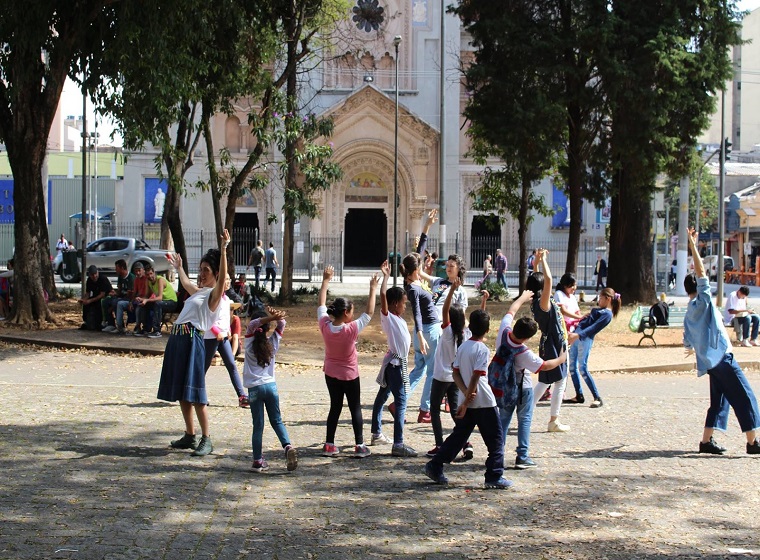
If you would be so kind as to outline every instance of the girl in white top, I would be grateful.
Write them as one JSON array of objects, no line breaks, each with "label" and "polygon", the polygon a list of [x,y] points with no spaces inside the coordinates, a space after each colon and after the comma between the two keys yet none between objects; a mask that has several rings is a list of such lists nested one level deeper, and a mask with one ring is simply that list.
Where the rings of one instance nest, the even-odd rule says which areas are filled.
[{"label": "girl in white top", "polygon": [[575,294],[577,287],[577,281],[573,274],[569,273],[565,273],[561,278],[554,294],[554,299],[562,313],[568,332],[574,332],[575,329],[583,315],[580,310]]},{"label": "girl in white top", "polygon": [[[197,285],[192,283],[182,267],[182,260],[179,254],[170,255],[172,264],[178,272],[182,285],[190,295],[174,324],[166,347],[157,398],[172,402],[179,401],[185,427],[185,434],[179,439],[171,442],[171,447],[179,449],[194,449],[192,456],[208,455],[213,449],[210,436],[205,383],[203,332],[212,326],[219,310],[227,273],[226,249],[230,241],[229,232],[225,229],[222,236],[221,250],[210,249],[201,260]],[[200,425],[202,436],[199,442],[196,436],[193,418],[193,408]]]},{"label": "girl in white top", "polygon": [[[253,423],[252,442],[253,459],[252,470],[256,472],[266,471],[269,466],[262,454],[262,439],[264,424],[264,408],[266,408],[270,423],[276,434],[285,453],[288,472],[297,468],[297,452],[290,442],[289,435],[281,417],[278,392],[275,380],[275,359],[286,324],[284,312],[268,307],[267,312],[255,311],[247,328],[245,339],[244,385],[249,389],[248,395]],[[268,336],[270,325],[276,321],[275,331]]]},{"label": "girl in white top", "polygon": [[[454,382],[452,367],[458,349],[463,342],[471,337],[471,331],[466,327],[465,314],[465,309],[452,302],[461,287],[459,278],[455,278],[452,282],[443,306],[443,327],[435,357],[433,379],[431,389],[431,423],[434,431],[435,447],[426,453],[430,457],[435,456],[443,442],[443,436],[440,410],[444,395],[447,399],[449,408],[453,421],[458,404],[459,390]],[[474,449],[468,440],[463,447],[463,460],[469,460],[474,456]],[[486,302],[488,298],[488,292],[484,290],[481,309],[485,309]]]}]

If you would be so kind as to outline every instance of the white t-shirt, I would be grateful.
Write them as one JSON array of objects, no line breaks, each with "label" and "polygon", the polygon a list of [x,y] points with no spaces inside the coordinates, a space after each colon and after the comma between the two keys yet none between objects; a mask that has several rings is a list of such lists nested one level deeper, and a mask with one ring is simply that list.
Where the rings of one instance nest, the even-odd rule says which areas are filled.
[{"label": "white t-shirt", "polygon": [[[477,385],[477,393],[469,408],[488,408],[496,406],[496,401],[487,379],[487,370],[490,357],[490,353],[486,345],[482,342],[469,339],[462,343],[457,352],[453,367],[458,369],[466,386],[468,386],[474,372],[480,372]],[[464,394],[460,391],[460,402],[464,402]]]},{"label": "white t-shirt", "polygon": [[[434,362],[434,379],[443,382],[453,382],[452,367],[457,354],[456,337],[449,323],[443,330],[437,346]],[[472,336],[470,330],[465,327],[463,334],[463,342],[467,340]]]},{"label": "white t-shirt", "polygon": [[174,324],[190,323],[200,330],[208,331],[214,323],[223,306],[221,301],[214,312],[211,311],[208,304],[213,288],[201,288],[194,294],[185,301],[183,308]]},{"label": "white t-shirt", "polygon": [[[230,333],[230,322],[231,318],[230,307],[230,299],[225,295],[223,295],[219,303],[218,312],[212,326],[216,326],[222,333],[223,337],[228,337]],[[217,337],[210,328],[204,332],[204,339],[216,339]]]},{"label": "white t-shirt", "polygon": [[736,311],[747,311],[747,297],[743,298],[738,298],[738,291],[734,291],[729,294],[723,311],[724,317],[724,322],[726,325],[730,325],[732,320],[737,315],[729,313],[730,308]]},{"label": "white t-shirt", "polygon": [[[353,320],[357,325],[359,333],[368,325],[371,320],[371,316],[367,315],[366,313],[362,313],[362,315],[358,318]],[[319,306],[317,310],[317,315],[319,321],[324,317],[329,317],[327,310],[327,306]],[[338,333],[344,328],[343,324],[336,326],[331,323],[330,321],[329,325],[330,331],[334,333]]]},{"label": "white t-shirt", "polygon": [[[381,312],[380,316],[381,330],[387,334],[389,351],[399,356],[408,356],[411,345],[411,337],[408,326],[405,320],[401,317],[392,313],[385,314]],[[394,365],[400,365],[398,360],[394,358],[390,361]]]},{"label": "white t-shirt", "polygon": [[274,332],[268,337],[273,349],[272,357],[268,365],[263,367],[258,364],[252,347],[253,337],[252,332],[257,328],[260,323],[253,320],[249,325],[245,337],[245,357],[243,375],[243,383],[244,387],[249,388],[275,382],[275,357],[278,351],[285,324],[284,320],[278,321]]},{"label": "white t-shirt", "polygon": [[[515,356],[515,370],[524,372],[522,387],[527,388],[532,387],[532,380],[531,373],[540,371],[544,364],[544,360],[529,349]],[[502,320],[500,326],[497,339],[497,345],[505,343],[514,349],[522,345],[513,341],[508,335],[512,330],[512,326],[514,318],[513,314],[507,313]]]},{"label": "white t-shirt", "polygon": [[[570,295],[566,294],[563,290],[556,290],[554,294],[554,299],[559,306],[564,308],[567,311],[578,314],[580,311],[579,305],[574,294]],[[563,315],[566,324],[570,322],[577,323],[578,319],[573,318]]]},{"label": "white t-shirt", "polygon": [[[443,308],[451,286],[447,279],[437,278],[432,282],[431,290],[433,295],[432,299],[439,319],[444,323],[448,322],[448,317],[443,318],[442,314]],[[468,304],[468,299],[466,290],[463,286],[459,286],[453,295],[451,305],[459,305],[466,311]]]}]

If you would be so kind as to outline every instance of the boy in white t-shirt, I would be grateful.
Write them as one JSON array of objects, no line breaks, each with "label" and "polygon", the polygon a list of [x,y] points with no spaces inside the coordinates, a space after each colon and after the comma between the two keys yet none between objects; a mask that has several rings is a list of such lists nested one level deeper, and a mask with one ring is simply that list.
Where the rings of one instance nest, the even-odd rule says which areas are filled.
[{"label": "boy in white t-shirt", "polygon": [[391,455],[398,457],[416,457],[418,452],[404,443],[404,422],[409,384],[407,361],[411,343],[409,328],[403,317],[407,301],[403,288],[397,287],[387,288],[388,279],[390,274],[390,267],[387,259],[381,266],[383,277],[380,293],[381,299],[381,327],[387,336],[389,348],[385,355],[377,381],[380,385],[373,407],[371,445],[391,442],[382,432],[382,417],[383,407],[389,395],[393,394],[396,414],[394,416],[394,436]]},{"label": "boy in white t-shirt", "polygon": [[525,302],[531,301],[534,293],[526,289],[512,304],[502,320],[497,337],[497,347],[501,344],[506,344],[517,352],[514,359],[514,368],[522,385],[517,404],[507,408],[498,407],[505,442],[511,420],[516,408],[518,425],[515,469],[526,469],[536,467],[535,463],[529,456],[528,451],[533,409],[533,390],[531,372],[539,372],[542,368],[553,369],[566,361],[568,355],[563,351],[559,357],[545,361],[525,346],[525,342],[534,336],[538,330],[538,326],[534,319],[527,317],[520,318],[513,324],[514,317]]},{"label": "boy in white t-shirt", "polygon": [[443,443],[438,453],[426,464],[425,474],[437,484],[447,484],[448,480],[443,471],[443,465],[453,461],[477,425],[488,451],[488,456],[486,460],[485,489],[507,489],[512,486],[512,482],[503,478],[503,435],[495,398],[487,380],[487,370],[490,357],[490,352],[482,340],[489,330],[490,316],[485,310],[479,309],[470,313],[469,328],[473,336],[459,347],[453,366],[453,378],[461,392],[461,403],[457,412],[457,422],[451,434]]}]

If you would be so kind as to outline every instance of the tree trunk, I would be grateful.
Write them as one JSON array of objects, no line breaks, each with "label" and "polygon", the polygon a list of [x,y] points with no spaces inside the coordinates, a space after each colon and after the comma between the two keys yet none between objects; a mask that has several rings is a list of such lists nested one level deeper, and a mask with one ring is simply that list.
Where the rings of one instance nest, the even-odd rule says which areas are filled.
[{"label": "tree trunk", "polygon": [[519,293],[523,292],[525,288],[527,277],[527,266],[526,262],[528,257],[527,237],[529,225],[528,217],[532,184],[530,178],[525,174],[521,177],[522,185],[521,202],[519,212],[518,222],[519,258]]},{"label": "tree trunk", "polygon": [[[222,236],[223,230],[225,227],[222,222],[221,205],[221,198],[219,190],[219,177],[216,165],[215,153],[209,124],[210,120],[210,114],[204,102],[202,120],[202,126],[207,150],[207,165],[209,173],[209,184],[212,200],[216,237],[219,240]],[[232,280],[235,276],[234,255],[234,251],[228,247],[226,254],[228,266],[228,274]],[[233,238],[230,243],[235,243]],[[232,228],[227,228],[231,232]]]},{"label": "tree trunk", "polygon": [[582,206],[584,171],[580,130],[580,111],[577,104],[569,104],[568,111],[568,141],[566,154],[567,160],[568,180],[567,191],[569,199],[570,219],[570,226],[568,240],[565,272],[577,274],[577,262],[582,224],[581,210]]},{"label": "tree trunk", "polygon": [[613,187],[616,194],[612,199],[612,208],[610,228],[610,252],[608,262],[608,285],[622,295],[623,303],[627,304],[635,302],[650,303],[655,300],[655,290],[653,273],[650,235],[651,225],[651,209],[648,195],[630,183],[624,171],[619,171],[613,179]]},{"label": "tree trunk", "polygon": [[14,286],[14,305],[10,320],[17,324],[38,327],[49,321],[55,321],[47,306],[43,290],[44,284],[53,284],[52,269],[49,259],[49,243],[42,180],[42,166],[46,148],[46,138],[37,139],[32,143],[27,137],[22,149],[9,151],[9,159],[14,179],[14,196],[15,218],[14,239],[15,245]]}]

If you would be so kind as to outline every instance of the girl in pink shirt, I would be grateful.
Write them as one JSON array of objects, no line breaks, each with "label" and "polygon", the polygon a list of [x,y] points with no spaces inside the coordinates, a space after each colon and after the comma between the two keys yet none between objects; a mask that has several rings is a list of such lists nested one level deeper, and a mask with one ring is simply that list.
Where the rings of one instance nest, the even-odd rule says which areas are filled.
[{"label": "girl in pink shirt", "polygon": [[327,266],[324,271],[319,297],[318,316],[318,324],[324,340],[325,356],[323,369],[330,398],[330,408],[327,420],[327,433],[322,456],[335,456],[340,452],[335,443],[335,435],[345,396],[350,410],[355,439],[354,456],[365,457],[371,454],[363,440],[360,395],[360,384],[356,343],[360,331],[370,322],[375,306],[375,299],[378,286],[378,274],[374,274],[370,282],[369,296],[365,313],[355,320],[353,302],[344,298],[336,298],[330,306],[326,306],[328,284],[334,273],[333,266]]}]

